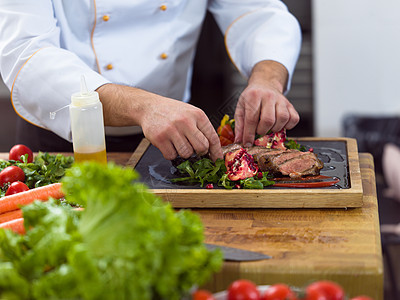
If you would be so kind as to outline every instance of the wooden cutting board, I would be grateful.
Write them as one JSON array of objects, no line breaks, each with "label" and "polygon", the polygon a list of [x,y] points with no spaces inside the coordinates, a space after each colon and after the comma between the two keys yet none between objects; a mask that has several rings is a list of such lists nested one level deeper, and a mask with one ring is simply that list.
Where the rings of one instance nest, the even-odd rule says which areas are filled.
[{"label": "wooden cutting board", "polygon": [[[327,145],[324,150],[329,150],[329,145],[341,144],[345,152],[343,156],[343,175],[346,179],[347,187],[337,186],[326,188],[272,188],[268,187],[261,190],[237,189],[229,190],[221,188],[217,189],[207,189],[194,186],[190,187],[169,183],[165,176],[158,173],[156,168],[168,169],[173,166],[163,158],[160,152],[145,139],[141,143],[128,161],[127,165],[136,168],[146,183],[154,193],[170,203],[174,208],[334,208],[363,207],[363,194],[357,145],[356,139],[347,138],[293,138],[302,144],[303,142],[316,143],[320,145]],[[328,163],[338,155],[336,150],[332,149]]]}]

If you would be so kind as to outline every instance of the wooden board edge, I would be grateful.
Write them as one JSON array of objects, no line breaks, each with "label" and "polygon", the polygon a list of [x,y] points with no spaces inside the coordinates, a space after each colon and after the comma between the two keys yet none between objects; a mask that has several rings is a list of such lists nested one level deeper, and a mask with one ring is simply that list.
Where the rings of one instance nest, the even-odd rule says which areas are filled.
[{"label": "wooden board edge", "polygon": [[360,166],[358,148],[356,139],[351,138],[347,138],[348,159],[349,167],[350,181],[351,189],[354,191],[359,191],[362,195],[363,193],[362,178]]},{"label": "wooden board edge", "polygon": [[126,166],[130,167],[135,168],[137,164],[148,148],[151,144],[146,138],[143,138],[142,140],[125,165]]},{"label": "wooden board edge", "polygon": [[[153,189],[152,192],[166,201],[171,203],[174,208],[241,208],[351,208],[362,207],[363,203],[363,194],[355,190],[347,190],[333,189],[329,190],[313,189],[298,189],[294,190],[290,189],[284,191],[280,190],[220,190],[194,189]],[[228,205],[225,200],[227,196],[230,200]],[[293,202],[293,197],[297,198],[297,202]],[[338,199],[345,204],[338,203]]]}]

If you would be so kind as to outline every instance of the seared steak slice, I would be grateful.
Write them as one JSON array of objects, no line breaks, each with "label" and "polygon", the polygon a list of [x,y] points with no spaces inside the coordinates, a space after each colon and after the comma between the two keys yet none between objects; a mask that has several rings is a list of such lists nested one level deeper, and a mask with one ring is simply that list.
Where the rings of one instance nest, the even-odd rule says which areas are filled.
[{"label": "seared steak slice", "polygon": [[270,154],[271,152],[276,153],[281,151],[282,150],[267,148],[263,146],[251,146],[253,147],[245,148],[248,154],[253,155],[251,156],[266,154]]},{"label": "seared steak slice", "polygon": [[297,178],[302,176],[311,175],[318,175],[320,170],[323,166],[322,162],[318,159],[314,153],[309,152],[305,152],[307,155],[302,155],[292,159],[286,161],[279,165],[280,172],[284,175],[288,175],[292,178]]},{"label": "seared steak slice", "polygon": [[228,152],[232,152],[241,148],[242,148],[244,147],[240,144],[238,143],[234,143],[229,145],[223,146],[222,147],[223,156],[225,157],[225,156]]},{"label": "seared steak slice", "polygon": [[302,151],[291,149],[293,150],[280,150],[261,153],[257,153],[254,157],[261,171],[267,171],[275,176],[284,175],[288,176],[295,178],[307,175],[318,175],[321,168],[322,170],[323,164],[317,157],[314,153],[310,152],[300,152]]}]

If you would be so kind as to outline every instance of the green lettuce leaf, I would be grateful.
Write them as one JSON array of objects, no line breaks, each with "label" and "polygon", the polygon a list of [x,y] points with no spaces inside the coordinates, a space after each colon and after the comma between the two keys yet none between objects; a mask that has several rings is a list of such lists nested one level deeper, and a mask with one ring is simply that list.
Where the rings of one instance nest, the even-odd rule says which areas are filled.
[{"label": "green lettuce leaf", "polygon": [[222,255],[221,251],[209,252],[204,245],[203,227],[199,216],[188,210],[175,211],[169,204],[163,202],[148,190],[146,186],[137,182],[138,175],[134,170],[117,166],[111,163],[107,167],[94,163],[74,164],[62,179],[67,201],[80,204],[85,207],[84,211],[76,211],[55,201],[43,202],[37,201],[23,208],[26,229],[27,233],[21,236],[8,230],[0,229],[0,298],[15,299],[161,299],[180,299],[194,286],[203,284],[222,265]]}]

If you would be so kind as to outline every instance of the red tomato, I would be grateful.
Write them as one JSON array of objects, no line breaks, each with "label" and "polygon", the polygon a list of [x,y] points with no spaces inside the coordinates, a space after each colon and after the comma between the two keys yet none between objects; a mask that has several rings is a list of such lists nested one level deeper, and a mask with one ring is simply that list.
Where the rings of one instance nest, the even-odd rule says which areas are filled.
[{"label": "red tomato", "polygon": [[233,140],[230,140],[222,136],[219,136],[220,142],[222,147],[223,146],[229,145],[233,143]]},{"label": "red tomato", "polygon": [[11,166],[4,168],[0,173],[0,187],[4,185],[6,183],[11,183],[17,181],[23,181],[25,180],[25,176],[24,172],[20,167],[16,166]]},{"label": "red tomato", "polygon": [[31,149],[24,145],[20,144],[19,144],[12,147],[9,153],[9,160],[13,160],[22,162],[21,156],[27,154],[28,154],[28,157],[27,162],[29,163],[33,162],[33,154],[31,150]]},{"label": "red tomato", "polygon": [[359,296],[349,299],[352,300],[373,300],[373,299],[367,296],[361,295],[363,296]]},{"label": "red tomato", "polygon": [[221,125],[217,130],[217,132],[219,136],[222,136],[230,140],[234,140],[235,136],[231,126],[230,124],[225,124],[225,125],[221,127]]},{"label": "red tomato", "polygon": [[209,291],[205,290],[200,290],[202,289],[195,291],[192,295],[192,300],[215,300],[215,299],[212,294]]},{"label": "red tomato", "polygon": [[25,183],[18,181],[11,183],[6,192],[5,195],[6,196],[22,192],[28,190],[29,190],[29,188]]},{"label": "red tomato", "polygon": [[323,281],[318,281],[311,284],[306,288],[306,300],[341,300],[345,299],[345,294],[341,286],[334,282],[326,280],[321,280]]},{"label": "red tomato", "polygon": [[290,287],[285,284],[276,284],[271,286],[264,292],[264,293],[261,298],[261,300],[295,300],[297,299],[295,294],[290,288]]},{"label": "red tomato", "polygon": [[248,280],[242,279],[234,281],[229,287],[228,290],[228,295],[227,300],[260,300],[260,293],[256,285],[252,282]]}]

